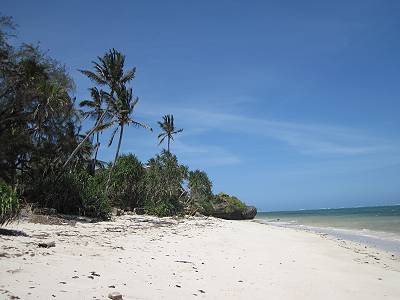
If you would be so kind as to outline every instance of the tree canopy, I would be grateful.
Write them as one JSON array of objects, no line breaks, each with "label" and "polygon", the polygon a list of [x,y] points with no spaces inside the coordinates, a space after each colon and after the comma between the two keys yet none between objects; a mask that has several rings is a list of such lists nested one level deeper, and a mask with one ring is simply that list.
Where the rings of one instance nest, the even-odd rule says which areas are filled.
[{"label": "tree canopy", "polygon": [[[170,152],[170,142],[184,129],[176,129],[173,114],[164,115],[159,125],[162,131],[158,136],[159,144],[167,140],[167,148],[143,164],[134,154],[120,155],[125,127],[130,126],[152,130],[148,125],[136,119],[134,115],[139,99],[133,92],[132,83],[137,69],[125,67],[125,56],[114,48],[97,57],[90,70],[79,70],[95,84],[90,89],[91,99],[83,99],[78,103],[72,95],[75,88],[74,82],[62,64],[50,57],[37,46],[30,44],[13,45],[8,41],[16,32],[12,18],[2,16],[0,22],[0,226],[17,216],[20,198],[37,206],[55,208],[58,212],[77,214],[104,219],[110,218],[112,205],[127,210],[142,208],[148,213],[163,216],[190,214],[200,212],[208,215],[212,213],[214,201],[227,197],[213,197],[212,184],[205,172],[198,170],[190,171],[188,167],[179,163],[177,156]],[[108,129],[112,130],[108,147],[113,143],[114,138],[118,133],[118,141],[113,162],[99,164],[97,156],[100,146],[99,134]],[[86,132],[82,132],[81,121],[86,118],[93,121],[92,127]],[[228,198],[232,205],[240,204],[236,198]]]}]

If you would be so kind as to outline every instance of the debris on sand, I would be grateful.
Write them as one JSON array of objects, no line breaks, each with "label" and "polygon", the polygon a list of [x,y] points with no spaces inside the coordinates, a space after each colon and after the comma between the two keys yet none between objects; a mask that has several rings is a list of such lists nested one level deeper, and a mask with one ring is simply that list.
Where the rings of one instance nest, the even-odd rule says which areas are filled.
[{"label": "debris on sand", "polygon": [[50,241],[52,242],[43,242],[38,244],[38,247],[45,248],[55,247],[55,245],[56,245],[54,241]]},{"label": "debris on sand", "polygon": [[117,292],[111,292],[113,293],[109,293],[108,298],[114,300],[122,300],[123,298],[121,293]]}]

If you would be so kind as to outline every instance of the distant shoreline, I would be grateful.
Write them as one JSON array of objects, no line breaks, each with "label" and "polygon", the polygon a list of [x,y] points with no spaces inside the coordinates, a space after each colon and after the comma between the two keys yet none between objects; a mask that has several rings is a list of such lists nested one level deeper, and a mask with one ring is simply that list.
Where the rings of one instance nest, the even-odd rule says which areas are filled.
[{"label": "distant shoreline", "polygon": [[382,205],[362,206],[345,207],[329,208],[321,208],[305,209],[285,210],[262,211],[260,211],[257,213],[264,214],[287,213],[303,213],[307,212],[324,211],[328,210],[335,211],[339,211],[353,209],[366,209],[384,207],[400,207],[400,204],[391,204],[387,205]]},{"label": "distant shoreline", "polygon": [[261,224],[279,227],[287,228],[296,229],[304,231],[312,232],[316,234],[324,234],[328,235],[333,239],[341,240],[345,240],[362,244],[369,247],[373,247],[377,249],[400,255],[400,236],[395,235],[389,236],[384,232],[380,232],[365,230],[356,230],[344,229],[328,227],[321,227],[309,226],[298,224],[290,224],[282,222],[276,221],[264,221],[260,219],[256,219],[253,221]]},{"label": "distant shoreline", "polygon": [[364,244],[370,247],[375,247],[379,249],[400,254],[400,205],[394,205],[392,206],[384,206],[366,207],[335,209],[278,212],[264,213],[258,213],[256,219],[258,222],[280,227],[286,227],[315,232],[319,234],[327,234],[334,238],[348,240]]}]

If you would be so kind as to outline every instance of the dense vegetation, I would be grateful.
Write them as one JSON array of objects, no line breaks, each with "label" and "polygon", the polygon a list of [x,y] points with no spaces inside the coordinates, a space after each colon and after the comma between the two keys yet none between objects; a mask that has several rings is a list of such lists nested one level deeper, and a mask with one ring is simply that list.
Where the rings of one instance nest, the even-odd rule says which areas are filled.
[{"label": "dense vegetation", "polygon": [[9,186],[2,182],[0,182],[0,225],[2,225],[10,221],[17,215],[19,208],[19,204],[17,196],[15,191]]},{"label": "dense vegetation", "polygon": [[[132,126],[152,130],[149,126],[134,118],[134,110],[139,100],[133,93],[131,85],[135,75],[135,68],[125,69],[125,56],[113,48],[93,61],[93,70],[81,70],[95,85],[90,89],[91,99],[83,99],[78,105],[71,95],[74,90],[74,83],[62,64],[49,57],[34,45],[26,44],[16,47],[10,44],[9,37],[13,35],[15,27],[10,17],[0,17],[0,204],[1,210],[0,225],[12,219],[18,212],[20,200],[42,207],[54,208],[61,213],[77,214],[104,219],[110,218],[112,206],[129,211],[140,207],[150,214],[165,216],[201,213],[208,215],[212,214],[214,202],[228,202],[238,206],[244,206],[239,200],[223,194],[213,196],[212,184],[206,173],[198,170],[192,171],[179,163],[177,158],[170,150],[170,143],[182,129],[175,129],[173,115],[165,115],[159,124],[162,131],[158,136],[160,144],[166,139],[168,148],[144,164],[133,154],[119,155],[126,126]],[[101,132],[112,129],[108,147],[113,143],[114,137],[118,136],[115,157],[110,164],[98,160]],[[91,119],[94,125],[85,133],[81,130],[83,118]]]}]

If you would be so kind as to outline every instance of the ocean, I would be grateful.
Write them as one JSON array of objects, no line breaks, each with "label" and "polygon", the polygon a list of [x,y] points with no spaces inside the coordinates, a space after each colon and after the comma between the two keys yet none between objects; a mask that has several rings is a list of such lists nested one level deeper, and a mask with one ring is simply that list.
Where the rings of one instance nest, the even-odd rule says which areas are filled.
[{"label": "ocean", "polygon": [[355,208],[324,209],[291,211],[271,212],[261,212],[257,214],[256,219],[258,222],[265,223],[276,226],[295,228],[314,231],[318,233],[325,233],[340,239],[345,239],[355,241],[381,249],[400,254],[400,205],[392,206],[359,207]]}]

